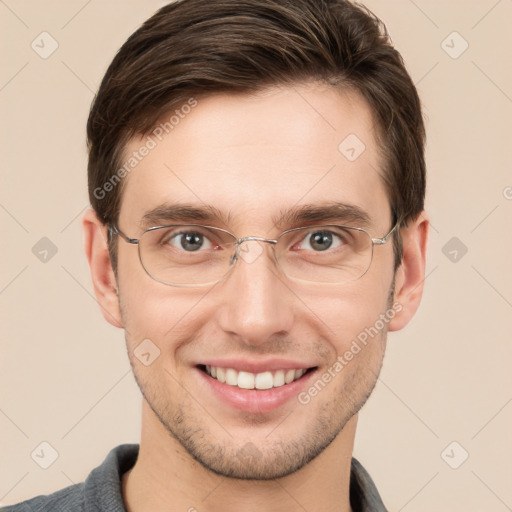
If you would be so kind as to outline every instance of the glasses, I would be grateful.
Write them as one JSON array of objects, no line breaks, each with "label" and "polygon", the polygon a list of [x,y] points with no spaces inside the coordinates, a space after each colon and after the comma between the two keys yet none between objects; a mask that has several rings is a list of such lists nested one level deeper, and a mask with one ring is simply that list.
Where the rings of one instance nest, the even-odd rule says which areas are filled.
[{"label": "glasses", "polygon": [[163,284],[180,287],[212,285],[222,280],[232,269],[240,258],[250,264],[264,252],[263,244],[270,244],[273,248],[273,259],[284,275],[293,280],[313,283],[340,284],[351,282],[361,278],[368,270],[372,261],[374,245],[384,245],[398,226],[398,221],[383,238],[373,238],[363,228],[334,225],[323,225],[300,227],[287,230],[274,239],[251,236],[240,238],[221,228],[196,224],[183,224],[150,227],[137,239],[130,238],[115,226],[109,226],[109,236],[118,235],[128,243],[138,245],[140,263],[150,277]]}]

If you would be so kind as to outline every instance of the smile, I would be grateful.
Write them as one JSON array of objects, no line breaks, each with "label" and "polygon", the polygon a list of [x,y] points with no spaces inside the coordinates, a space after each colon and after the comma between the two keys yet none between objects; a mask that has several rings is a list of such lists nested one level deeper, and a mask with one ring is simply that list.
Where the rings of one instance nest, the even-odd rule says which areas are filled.
[{"label": "smile", "polygon": [[225,368],[207,365],[203,367],[205,372],[212,377],[222,383],[242,389],[255,389],[264,390],[283,386],[291,383],[302,377],[308,370],[308,368],[296,369],[284,369],[273,371],[266,371],[258,373],[253,373],[245,371],[237,371],[232,368]]}]

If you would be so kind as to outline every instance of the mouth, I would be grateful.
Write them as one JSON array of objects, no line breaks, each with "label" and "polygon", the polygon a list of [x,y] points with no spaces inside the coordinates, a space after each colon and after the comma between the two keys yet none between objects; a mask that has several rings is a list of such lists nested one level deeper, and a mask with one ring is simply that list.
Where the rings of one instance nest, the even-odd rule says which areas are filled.
[{"label": "mouth", "polygon": [[[311,384],[317,376],[320,367],[312,365],[313,361],[301,361],[297,359],[283,358],[252,359],[246,358],[218,358],[202,361],[195,365],[195,373],[198,378],[198,383],[205,395],[211,397],[211,406],[217,405],[230,414],[235,410],[257,414],[268,413],[281,410],[281,407],[291,407],[300,403],[296,401],[299,393]],[[223,408],[227,405],[228,409]]]},{"label": "mouth", "polygon": [[233,368],[209,365],[198,365],[198,368],[208,376],[225,385],[244,390],[258,390],[262,391],[276,388],[285,387],[303,378],[307,374],[311,373],[317,369],[317,367],[280,369],[274,370],[267,370],[256,373],[245,371],[238,371]]}]

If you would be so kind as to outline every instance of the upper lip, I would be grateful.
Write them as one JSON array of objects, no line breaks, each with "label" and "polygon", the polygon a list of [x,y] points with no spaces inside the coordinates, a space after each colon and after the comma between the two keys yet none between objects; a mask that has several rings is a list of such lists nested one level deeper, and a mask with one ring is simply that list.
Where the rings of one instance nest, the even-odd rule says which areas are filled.
[{"label": "upper lip", "polygon": [[215,367],[227,368],[231,368],[237,371],[244,371],[257,374],[267,371],[285,370],[294,369],[308,369],[316,366],[314,364],[287,359],[277,359],[277,358],[261,360],[240,359],[212,359],[201,362],[199,365],[207,365]]}]

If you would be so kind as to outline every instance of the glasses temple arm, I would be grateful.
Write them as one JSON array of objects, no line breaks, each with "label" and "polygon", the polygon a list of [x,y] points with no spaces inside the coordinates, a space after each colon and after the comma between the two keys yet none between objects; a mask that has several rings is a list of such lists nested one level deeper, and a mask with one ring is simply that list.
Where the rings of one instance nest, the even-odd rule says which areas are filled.
[{"label": "glasses temple arm", "polygon": [[401,220],[398,220],[388,233],[383,237],[381,238],[371,238],[372,242],[376,245],[380,245],[385,244],[396,229],[399,228],[400,224],[401,224]]},{"label": "glasses temple arm", "polygon": [[124,234],[117,226],[113,225],[109,225],[107,226],[108,232],[108,238],[109,242],[112,240],[114,235],[118,235],[124,240],[128,243],[133,244],[137,244],[139,243],[139,239],[137,239],[131,238]]}]

